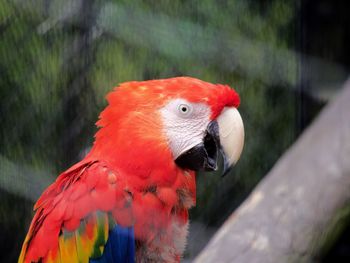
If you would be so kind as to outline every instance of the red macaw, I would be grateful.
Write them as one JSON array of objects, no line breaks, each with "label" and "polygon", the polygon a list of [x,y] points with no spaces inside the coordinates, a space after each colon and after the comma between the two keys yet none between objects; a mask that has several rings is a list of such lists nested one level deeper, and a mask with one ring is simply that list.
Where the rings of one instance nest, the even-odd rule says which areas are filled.
[{"label": "red macaw", "polygon": [[179,77],[167,79],[124,83],[106,96],[109,104],[101,114],[97,124],[100,128],[95,136],[95,141],[91,150],[84,159],[61,174],[53,184],[47,188],[35,205],[35,214],[24,242],[18,262],[179,262],[185,247],[188,228],[188,209],[194,206],[196,201],[195,171],[202,170],[212,171],[217,169],[218,153],[223,154],[225,171],[238,160],[243,147],[244,133],[242,120],[237,110],[240,102],[238,94],[228,86],[213,84],[189,77]]}]

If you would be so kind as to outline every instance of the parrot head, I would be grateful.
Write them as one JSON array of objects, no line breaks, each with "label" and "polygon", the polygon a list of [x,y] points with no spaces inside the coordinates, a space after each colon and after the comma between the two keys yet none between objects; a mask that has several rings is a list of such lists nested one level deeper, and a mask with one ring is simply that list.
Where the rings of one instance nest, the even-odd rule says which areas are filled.
[{"label": "parrot head", "polygon": [[237,162],[243,149],[244,139],[244,131],[242,119],[237,109],[240,102],[238,94],[228,86],[217,84],[213,84],[189,77],[177,77],[166,79],[123,83],[107,96],[109,104],[101,114],[97,124],[100,128],[96,135],[96,139],[92,151],[93,155],[109,156],[110,162],[114,162],[119,169],[124,169],[131,173],[137,173],[142,177],[151,177],[155,174],[155,178],[161,177],[165,180],[171,180],[170,176],[163,178],[164,171],[178,170],[193,171],[212,171],[218,169],[218,160],[221,153],[224,163],[224,174]]}]

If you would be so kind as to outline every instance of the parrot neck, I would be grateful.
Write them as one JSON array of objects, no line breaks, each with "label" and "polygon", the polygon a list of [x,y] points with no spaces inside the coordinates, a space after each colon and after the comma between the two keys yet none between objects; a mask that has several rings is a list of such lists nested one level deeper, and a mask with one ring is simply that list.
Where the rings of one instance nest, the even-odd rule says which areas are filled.
[{"label": "parrot neck", "polygon": [[[95,135],[95,142],[87,158],[93,161],[102,161],[106,163],[113,169],[122,175],[136,191],[145,191],[148,189],[160,188],[165,187],[170,189],[173,194],[169,194],[169,196],[179,195],[179,193],[184,193],[192,199],[191,203],[195,204],[195,173],[191,171],[181,169],[176,164],[168,143],[167,138],[161,127],[157,124],[162,122],[157,114],[146,116],[139,117],[134,111],[126,116],[128,117],[108,121],[106,120]],[[104,110],[106,115],[112,108]],[[100,121],[107,117],[105,115]],[[167,195],[164,190],[164,197]],[[182,199],[179,197],[172,199]],[[149,121],[150,116],[152,121]]]},{"label": "parrot neck", "polygon": [[[195,187],[191,186],[195,184],[195,173],[192,171],[187,171],[180,168],[176,165],[169,151],[151,146],[142,148],[142,150],[138,151],[134,148],[127,149],[115,147],[108,147],[108,144],[101,145],[96,143],[89,153],[86,157],[87,160],[92,161],[102,161],[108,164],[113,169],[121,173],[129,178],[135,188],[143,189],[155,186],[159,186],[170,187],[176,189],[184,188],[188,185],[191,185],[190,191],[193,198],[195,198]],[[186,181],[194,181],[190,183]]]},{"label": "parrot neck", "polygon": [[[196,205],[196,191],[195,172],[181,169],[175,165],[174,161],[171,158],[167,159],[165,154],[159,156],[155,159],[149,158],[154,155],[148,153],[136,158],[130,156],[130,151],[124,155],[118,155],[116,150],[115,155],[103,153],[100,147],[94,147],[85,159],[88,161],[100,161],[106,163],[112,169],[120,173],[127,181],[131,191],[135,193],[136,192],[145,193],[151,189],[156,189],[158,199],[171,211],[174,207],[179,207],[185,211]],[[183,212],[183,221],[186,222],[188,217],[187,212]]]}]

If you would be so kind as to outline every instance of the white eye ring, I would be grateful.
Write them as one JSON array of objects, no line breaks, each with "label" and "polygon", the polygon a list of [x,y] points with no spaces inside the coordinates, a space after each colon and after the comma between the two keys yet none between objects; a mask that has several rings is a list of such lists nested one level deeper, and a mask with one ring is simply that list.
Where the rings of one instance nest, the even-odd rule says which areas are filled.
[{"label": "white eye ring", "polygon": [[189,116],[192,112],[192,107],[190,105],[182,103],[182,105],[181,103],[178,107],[178,110],[181,116]]}]

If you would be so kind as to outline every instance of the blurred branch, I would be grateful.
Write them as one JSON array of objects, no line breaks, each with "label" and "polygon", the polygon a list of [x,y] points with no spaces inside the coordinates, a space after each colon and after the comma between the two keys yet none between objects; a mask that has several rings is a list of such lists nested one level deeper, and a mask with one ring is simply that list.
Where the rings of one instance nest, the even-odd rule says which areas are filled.
[{"label": "blurred branch", "polygon": [[25,198],[32,201],[36,201],[43,190],[45,188],[54,181],[54,176],[46,174],[49,172],[39,171],[27,166],[17,164],[12,162],[3,156],[0,155],[0,165],[1,169],[0,180],[0,187],[6,191],[17,195]]},{"label": "blurred branch", "polygon": [[55,0],[51,0],[48,5],[49,7],[48,18],[40,24],[37,28],[37,32],[40,34],[44,34],[46,33],[58,24],[60,23],[64,23],[77,17],[81,14],[80,10],[81,10],[83,5],[83,1],[81,0],[58,0],[60,1]]},{"label": "blurred branch", "polygon": [[340,94],[320,115],[311,126],[281,159],[247,199],[227,221],[194,262],[258,262],[262,263],[293,262],[314,262],[321,254],[326,252],[327,248],[334,240],[341,229],[349,223],[350,213],[350,123],[349,119],[350,105],[350,79]]}]

